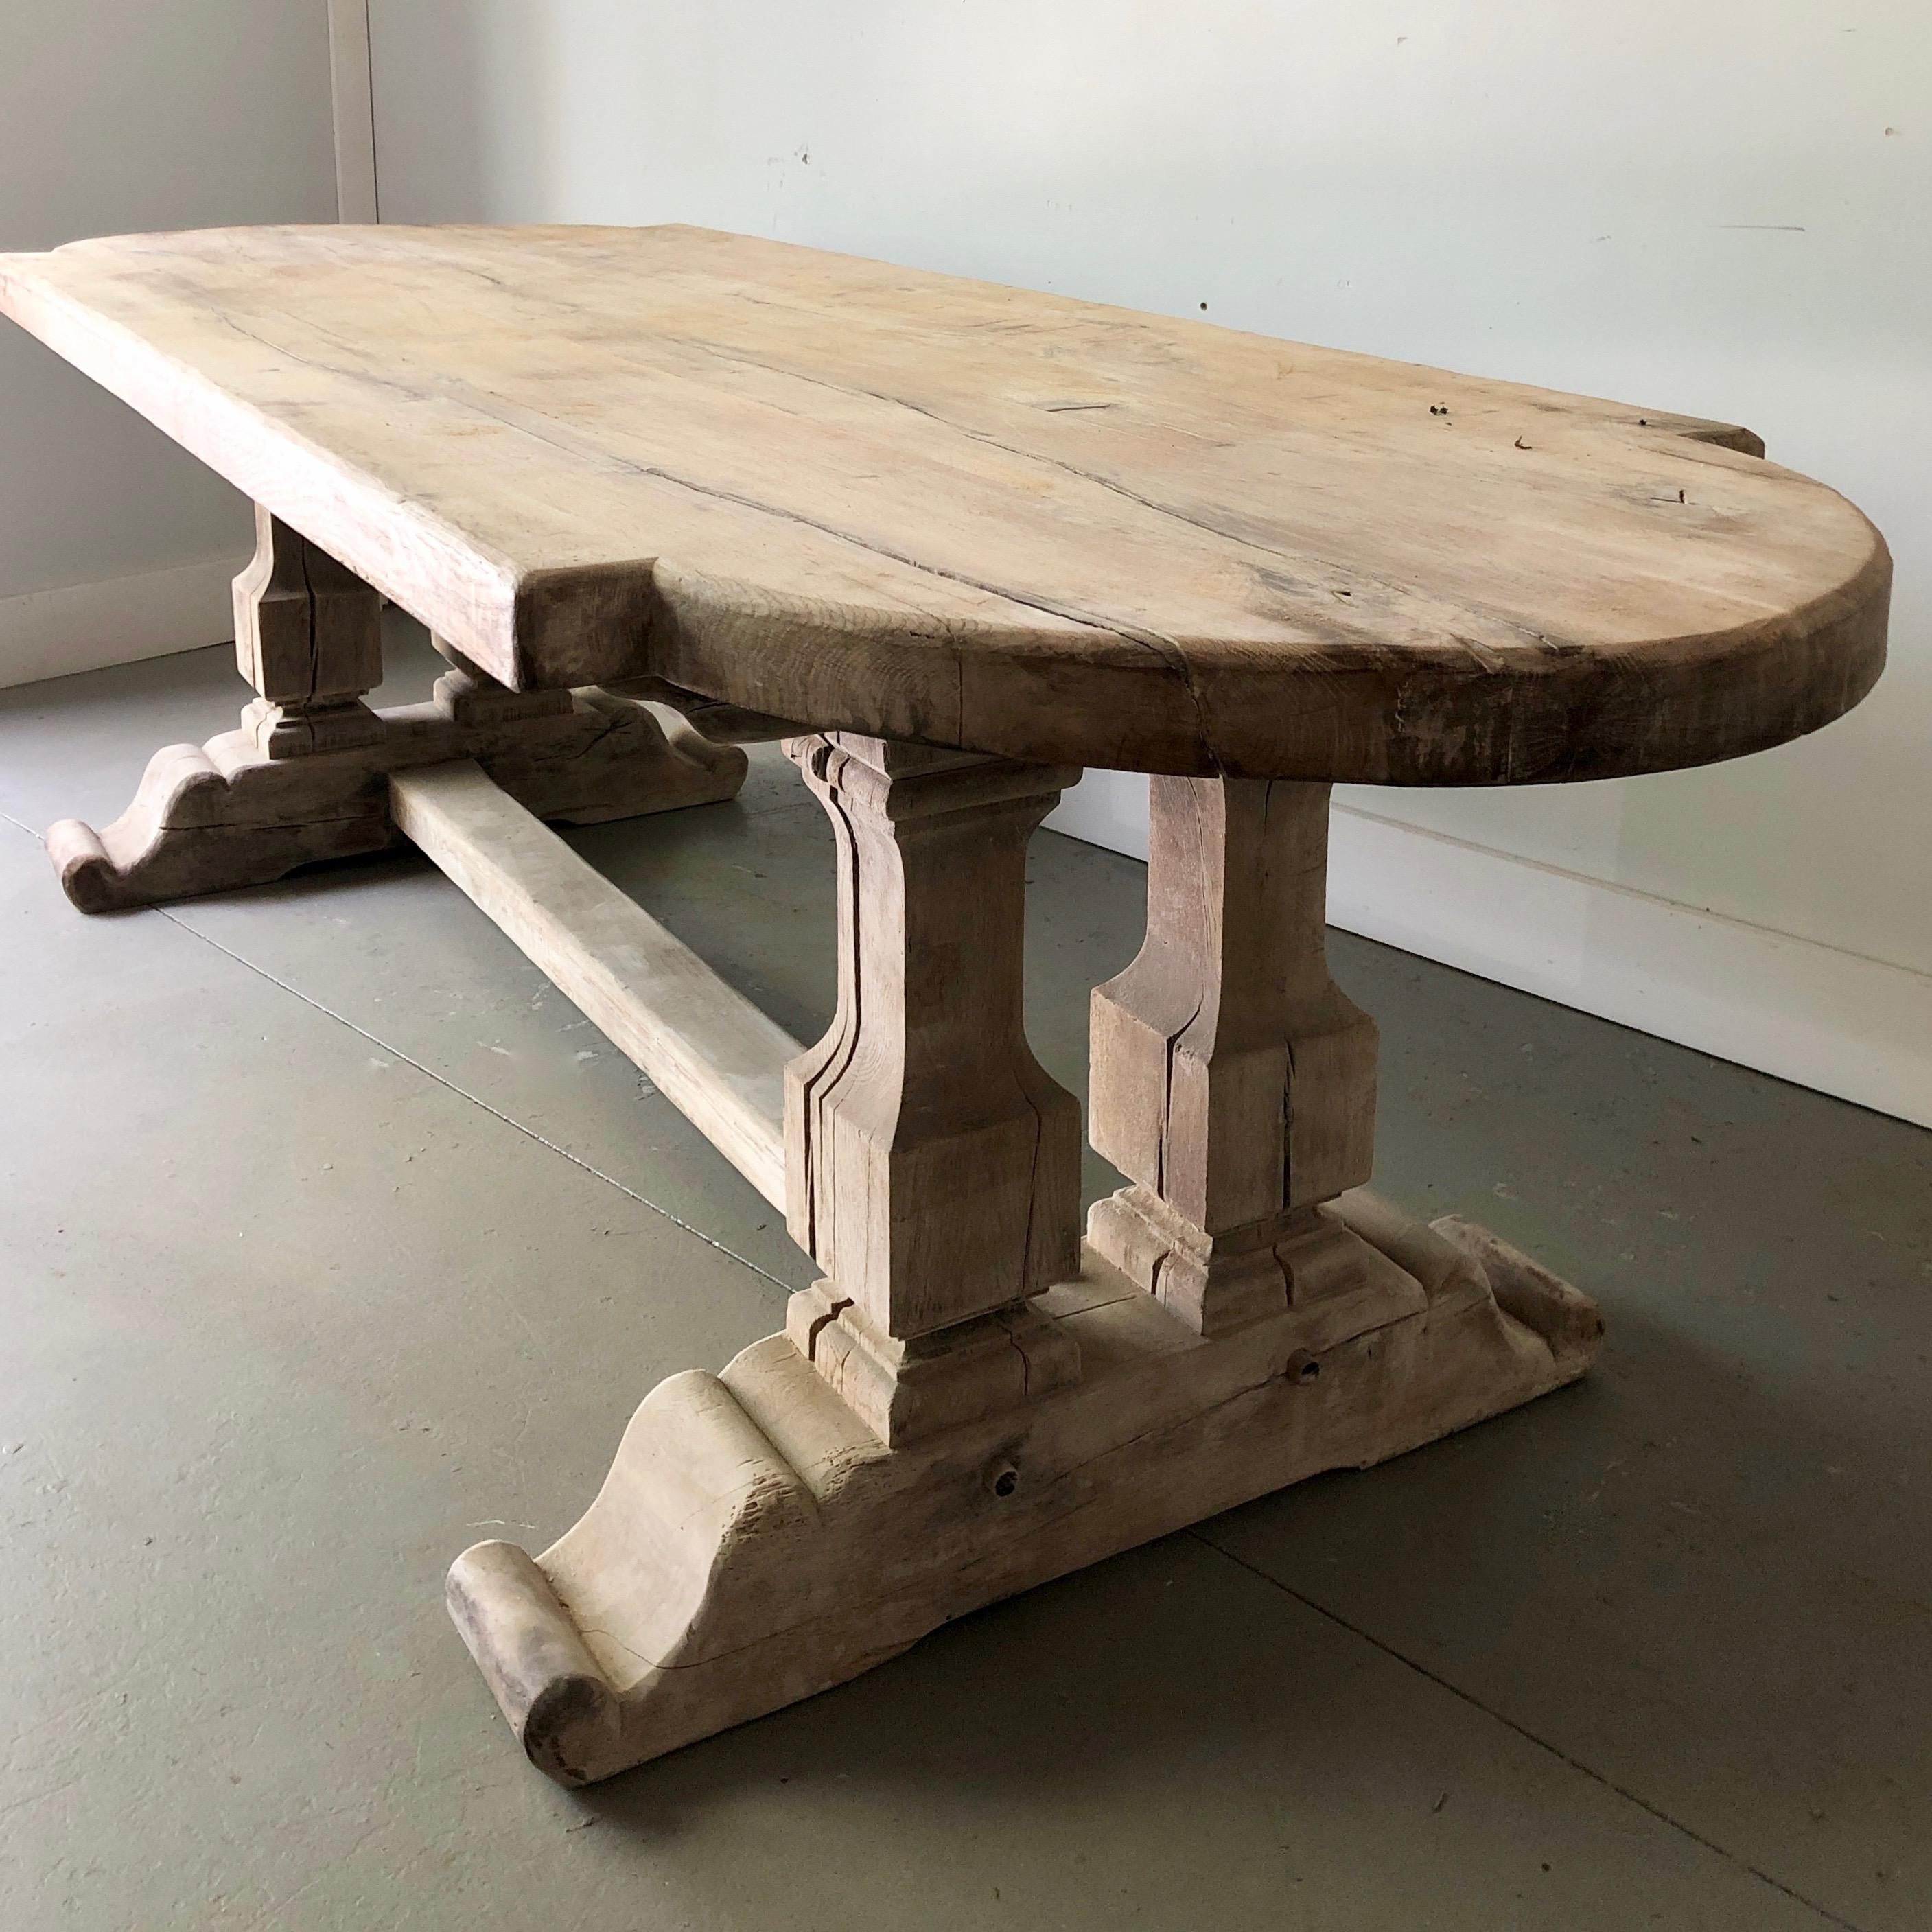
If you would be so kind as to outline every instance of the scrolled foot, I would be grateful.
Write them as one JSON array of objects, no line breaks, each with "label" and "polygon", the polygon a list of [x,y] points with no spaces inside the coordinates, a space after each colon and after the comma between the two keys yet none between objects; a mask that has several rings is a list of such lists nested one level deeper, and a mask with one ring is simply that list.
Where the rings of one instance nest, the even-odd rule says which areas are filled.
[{"label": "scrolled foot", "polygon": [[376,732],[337,749],[275,756],[251,706],[244,728],[200,746],[173,745],[154,754],[128,810],[100,830],[65,820],[49,830],[47,847],[69,899],[83,913],[124,909],[270,883],[307,864],[380,851],[401,841],[388,812],[388,772],[472,757],[526,808],[543,819],[585,824],[721,801],[735,796],[746,776],[747,758],[736,746],[713,744],[676,718],[670,734],[642,704],[596,691],[536,694],[542,708],[457,716],[458,705],[429,704],[363,714]]},{"label": "scrolled foot", "polygon": [[448,1573],[446,1596],[450,1613],[532,1763],[561,1784],[578,1786],[604,1774],[620,1748],[621,1721],[617,1699],[537,1565],[520,1547],[494,1539],[475,1545],[458,1558]]},{"label": "scrolled foot", "polygon": [[[538,1559],[500,1541],[472,1546],[452,1567],[446,1599],[461,1636],[532,1762],[558,1781],[575,1785],[602,1778],[844,1680],[924,1633],[920,1623],[896,1646],[880,1646],[878,1612],[843,1612],[851,1557],[848,1512],[827,1523],[799,1475],[719,1378],[688,1371],[653,1389],[632,1417],[602,1490],[580,1522]],[[798,1390],[838,1429],[844,1412],[801,1362]],[[846,1426],[856,1450],[871,1440]]]},{"label": "scrolled foot", "polygon": [[127,811],[98,832],[76,820],[59,821],[46,835],[47,850],[70,902],[87,914],[122,910],[270,882],[307,862],[375,850],[389,842],[385,792],[369,781],[366,763],[356,754],[271,762],[241,731],[218,737],[205,747],[175,745],[155,753]]},{"label": "scrolled foot", "polygon": [[466,1552],[452,1572],[450,1607],[466,1643],[534,1763],[567,1784],[607,1776],[856,1676],[950,1619],[1327,1469],[1367,1467],[1536,1397],[1580,1375],[1601,1332],[1593,1304],[1493,1235],[1450,1218],[1429,1226],[1359,1194],[1323,1215],[1328,1246],[1298,1281],[1298,1301],[1221,1336],[1204,1336],[1090,1249],[1078,1274],[1032,1304],[1086,1376],[889,1447],[787,1334],[754,1344],[717,1376],[686,1372],[653,1390],[633,1418],[602,1491],[579,1523],[538,1558],[496,1543]]},{"label": "scrolled foot", "polygon": [[65,894],[78,910],[91,914],[115,910],[125,902],[119,896],[122,880],[98,833],[93,827],[77,819],[66,819],[49,827],[44,844]]},{"label": "scrolled foot", "polygon": [[1550,1348],[1560,1375],[1565,1382],[1581,1376],[1594,1360],[1604,1339],[1606,1324],[1596,1304],[1580,1290],[1485,1227],[1452,1214],[1430,1223],[1432,1231],[1480,1266],[1498,1306],[1513,1319],[1538,1334]]}]

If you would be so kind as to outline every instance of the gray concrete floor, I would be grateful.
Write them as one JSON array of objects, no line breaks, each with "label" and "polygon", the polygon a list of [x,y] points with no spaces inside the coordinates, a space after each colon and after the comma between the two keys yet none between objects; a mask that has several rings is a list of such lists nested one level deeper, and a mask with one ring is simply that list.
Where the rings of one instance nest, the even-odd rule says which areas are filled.
[{"label": "gray concrete floor", "polygon": [[[583,1794],[564,1793],[523,1762],[440,1607],[449,1557],[491,1532],[541,1547],[590,1499],[630,1408],[654,1381],[767,1333],[807,1269],[772,1212],[439,875],[406,856],[337,868],[248,895],[88,921],[60,899],[33,834],[56,816],[113,817],[154,746],[226,728],[243,694],[218,651],[0,694],[0,1925],[9,1928],[1801,1928],[1923,1932],[1932,1902],[1932,1135],[1341,934],[1336,972],[1384,1028],[1379,1186],[1416,1209],[1469,1210],[1600,1298],[1610,1340],[1586,1384],[1372,1473],[1322,1478],[952,1626],[869,1678]],[[572,835],[574,842],[802,1036],[814,1036],[832,1001],[830,841],[791,770],[766,754],[739,802]],[[1035,1046],[1059,1078],[1083,1083],[1085,993],[1138,945],[1144,875],[1131,861],[1048,836],[1035,845],[1028,967]],[[405,639],[392,698],[421,694],[426,657]]]}]

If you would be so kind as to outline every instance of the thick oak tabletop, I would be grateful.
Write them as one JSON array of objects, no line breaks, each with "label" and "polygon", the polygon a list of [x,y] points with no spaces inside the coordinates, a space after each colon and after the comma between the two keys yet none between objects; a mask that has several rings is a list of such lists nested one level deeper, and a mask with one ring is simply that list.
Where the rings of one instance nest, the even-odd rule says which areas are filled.
[{"label": "thick oak tabletop", "polygon": [[1766,462],[1742,429],[724,233],[688,229],[315,227],[208,231],[90,242],[0,260],[0,308],[500,679],[517,686],[582,684],[648,675],[802,723],[1049,761],[1178,772],[1416,783],[1486,783],[1604,776],[1735,756],[1816,728],[1858,701],[1882,667],[1890,561],[1878,532],[1829,488]]}]

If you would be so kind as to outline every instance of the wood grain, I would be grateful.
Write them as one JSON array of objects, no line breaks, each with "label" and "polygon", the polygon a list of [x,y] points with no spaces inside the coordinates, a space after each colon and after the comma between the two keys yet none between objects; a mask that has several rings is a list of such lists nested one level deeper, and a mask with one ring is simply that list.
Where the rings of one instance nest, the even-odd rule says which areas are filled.
[{"label": "wood grain", "polygon": [[695,229],[330,229],[212,231],[94,242],[0,260],[0,306],[283,519],[508,685],[556,686],[646,675],[777,718],[1024,759],[1198,775],[1433,784],[1593,778],[1735,756],[1816,728],[1856,702],[1881,668],[1891,566],[1877,532],[1829,489],[1764,462],[1738,428]]},{"label": "wood grain", "polygon": [[1093,1256],[1040,1304],[1085,1375],[1026,1404],[902,1448],[884,1444],[782,1334],[755,1343],[716,1376],[686,1371],[658,1385],[635,1412],[602,1491],[579,1522],[538,1557],[497,1540],[473,1546],[452,1567],[447,1597],[456,1624],[532,1761],[564,1784],[595,1780],[860,1674],[950,1618],[1328,1468],[1367,1466],[1535,1396],[1582,1374],[1598,1347],[1602,1324],[1591,1301],[1486,1232],[1447,1217],[1430,1228],[1359,1198],[1339,1204],[1334,1237],[1355,1252],[1346,1292],[1206,1340]]},{"label": "wood grain", "polygon": [[1292,782],[1219,781],[1162,776],[1151,782],[1146,940],[1133,962],[1092,994],[1089,1139],[1135,1184],[1094,1206],[1088,1242],[1199,1333],[1216,1333],[1299,1298],[1331,1271],[1336,1257],[1312,1210],[1369,1179],[1372,1165],[1377,1028],[1333,982],[1324,956],[1329,788]]},{"label": "wood grain", "polygon": [[784,1068],[801,1051],[797,1042],[467,759],[392,774],[389,786],[394,823],[462,890],[774,1205],[784,1208]]},{"label": "wood grain", "polygon": [[720,801],[735,796],[747,770],[742,752],[710,743],[676,718],[669,734],[646,706],[597,691],[542,694],[547,709],[536,718],[457,717],[468,696],[456,673],[439,680],[433,701],[368,713],[376,733],[370,742],[287,756],[285,746],[264,748],[258,734],[264,700],[244,710],[242,728],[197,745],[166,746],[152,758],[134,800],[121,817],[98,830],[76,819],[58,821],[46,833],[46,850],[70,902],[85,913],[116,910],[268,883],[305,865],[380,851],[403,841],[391,812],[390,775],[456,760],[476,760],[493,781],[538,818],[584,824]]},{"label": "wood grain", "polygon": [[257,551],[232,586],[238,668],[262,699],[247,722],[262,750],[274,758],[373,744],[383,729],[362,697],[382,682],[382,659],[380,596],[319,548],[258,506],[255,512]]},{"label": "wood grain", "polygon": [[842,734],[790,740],[787,747],[831,818],[837,851],[839,978],[837,1007],[825,1036],[787,1070],[785,1107],[788,1226],[826,1273],[793,1330],[800,1348],[886,1441],[898,1443],[1072,1378],[1078,1364],[1026,1310],[1027,1303],[1078,1265],[1080,1158],[1078,1102],[1039,1066],[1024,1033],[1022,957],[1027,842],[1075,772]]}]

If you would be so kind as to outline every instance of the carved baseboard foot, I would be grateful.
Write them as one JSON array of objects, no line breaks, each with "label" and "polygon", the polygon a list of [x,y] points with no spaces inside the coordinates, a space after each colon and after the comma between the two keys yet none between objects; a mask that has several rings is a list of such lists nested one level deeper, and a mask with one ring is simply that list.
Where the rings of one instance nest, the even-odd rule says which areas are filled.
[{"label": "carved baseboard foot", "polygon": [[513,694],[514,703],[494,711],[440,685],[437,702],[370,712],[358,705],[338,708],[352,726],[331,748],[290,755],[291,724],[273,707],[250,706],[242,728],[200,746],[171,746],[155,754],[127,812],[100,830],[70,819],[50,827],[46,846],[69,899],[84,913],[105,912],[268,883],[307,864],[372,853],[402,842],[390,816],[388,778],[392,772],[460,758],[475,758],[502,788],[540,818],[584,824],[730,799],[742,785],[748,762],[736,747],[712,744],[680,720],[667,730],[641,704],[598,691]]},{"label": "carved baseboard foot", "polygon": [[686,1372],[658,1386],[635,1412],[601,1493],[579,1523],[538,1558],[500,1541],[476,1545],[452,1566],[448,1600],[464,1637],[532,1762],[568,1785],[598,1780],[860,1675],[949,1619],[1324,1470],[1372,1465],[1525,1402],[1581,1376],[1595,1354],[1603,1324],[1589,1300],[1487,1232],[1450,1217],[1426,1227],[1359,1194],[1322,1220],[1351,1265],[1330,1269],[1319,1292],[1218,1337],[1204,1337],[1090,1250],[1079,1274],[1032,1304],[1063,1335],[1082,1377],[1011,1408],[890,1448],[784,1334],[754,1344],[718,1376]]}]

